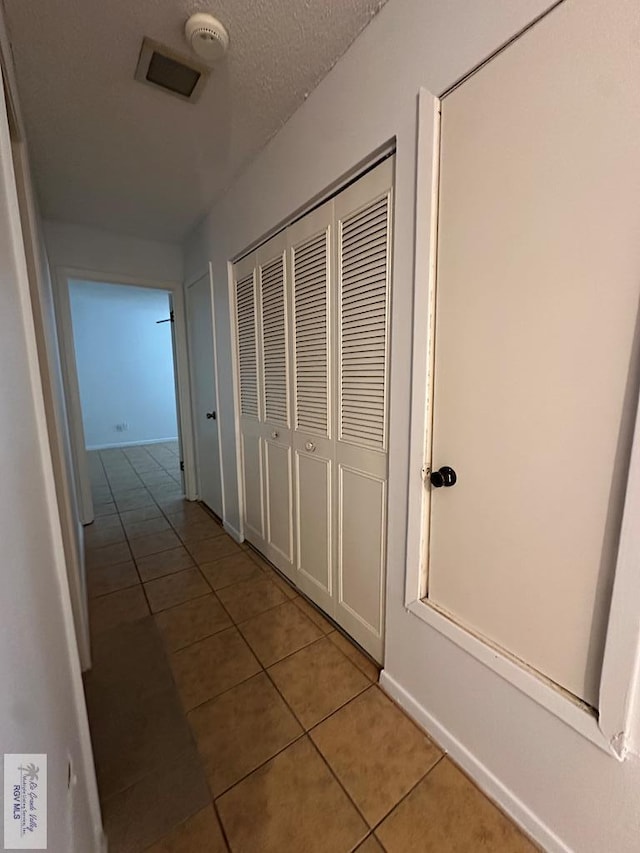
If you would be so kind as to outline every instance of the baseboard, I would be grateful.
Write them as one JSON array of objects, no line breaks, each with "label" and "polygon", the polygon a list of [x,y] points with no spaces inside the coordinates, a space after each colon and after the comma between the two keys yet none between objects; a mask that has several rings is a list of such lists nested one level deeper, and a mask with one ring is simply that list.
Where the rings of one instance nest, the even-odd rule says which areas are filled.
[{"label": "baseboard", "polygon": [[132,447],[147,445],[159,444],[178,441],[177,435],[173,437],[156,439],[142,440],[123,443],[117,443],[86,446],[87,451],[114,449],[124,449]]},{"label": "baseboard", "polygon": [[476,783],[481,790],[491,799],[527,834],[548,853],[572,853],[571,849],[545,824],[439,721],[424,708],[408,692],[383,670],[380,676],[380,687],[405,710],[407,714],[437,742],[451,757]]},{"label": "baseboard", "polygon": [[240,544],[244,542],[244,538],[238,530],[228,523],[229,522],[224,521],[223,526],[225,530],[234,540]]}]

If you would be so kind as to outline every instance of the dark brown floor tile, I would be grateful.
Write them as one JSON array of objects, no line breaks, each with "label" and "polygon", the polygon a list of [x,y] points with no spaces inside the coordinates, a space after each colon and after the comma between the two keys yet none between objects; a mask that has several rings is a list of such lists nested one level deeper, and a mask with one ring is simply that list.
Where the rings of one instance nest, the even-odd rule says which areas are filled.
[{"label": "dark brown floor tile", "polygon": [[239,628],[245,638],[262,664],[266,667],[322,637],[322,633],[296,606],[294,602],[288,601],[280,605],[239,624]]},{"label": "dark brown floor tile", "polygon": [[147,556],[136,558],[136,562],[140,576],[144,582],[175,573],[182,570],[194,567],[194,562],[183,546]]},{"label": "dark brown floor tile", "polygon": [[321,630],[323,634],[327,635],[335,630],[334,626],[323,616],[319,609],[306,600],[303,596],[299,596],[294,599],[295,603],[310,620]]},{"label": "dark brown floor tile", "polygon": [[384,853],[384,849],[373,834],[370,834],[367,838],[356,850],[355,853]]},{"label": "dark brown floor tile", "polygon": [[147,849],[145,853],[226,853],[227,847],[223,837],[219,822],[212,806],[208,806],[188,819],[188,820],[170,832],[162,839]]},{"label": "dark brown floor tile", "polygon": [[104,502],[93,502],[93,514],[96,519],[106,517],[116,516],[118,511],[114,502],[110,501]]},{"label": "dark brown floor tile", "polygon": [[161,612],[155,615],[156,622],[161,633],[168,651],[172,652],[212,635],[231,626],[232,622],[219,601],[213,594],[208,594]]},{"label": "dark brown floor tile", "polygon": [[170,526],[167,520],[163,516],[159,516],[135,522],[125,521],[124,524],[127,536],[130,540],[153,535],[163,531],[170,530]]},{"label": "dark brown floor tile", "polygon": [[113,515],[95,519],[93,523],[84,527],[84,536],[87,549],[93,550],[125,541],[125,534],[123,528],[117,515]]},{"label": "dark brown floor tile", "polygon": [[265,673],[260,673],[255,676],[193,710],[189,715],[189,721],[192,727],[213,795],[217,796],[269,759],[302,734],[302,729]]},{"label": "dark brown floor tile", "polygon": [[223,558],[214,562],[208,562],[200,563],[201,570],[214,590],[220,589],[238,582],[263,576],[260,568],[242,551],[231,556]]},{"label": "dark brown floor tile", "polygon": [[189,521],[182,523],[175,519],[172,523],[181,539],[187,544],[213,538],[225,536],[227,535],[221,525],[216,521],[208,516],[203,519],[196,521]]},{"label": "dark brown floor tile", "polygon": [[165,649],[159,632],[151,615],[135,621],[121,624],[95,636],[92,643],[92,667],[83,675],[90,721],[103,716],[113,716],[118,710],[146,701],[150,697],[166,692],[174,684]]},{"label": "dark brown floor tile", "polygon": [[[128,789],[104,800],[103,805],[103,821],[109,844],[109,853],[139,853],[174,830],[190,817],[208,806],[210,793],[195,750],[191,748],[169,765],[157,772],[150,774]],[[201,853],[196,847],[192,853]]]},{"label": "dark brown floor tile", "polygon": [[167,517],[172,526],[176,527],[180,527],[190,523],[195,524],[204,521],[210,520],[209,514],[203,509],[199,503],[182,500],[178,508],[171,512],[167,512]]},{"label": "dark brown floor tile", "polygon": [[379,675],[379,667],[369,658],[352,642],[337,630],[329,634],[329,639],[373,682],[377,682]]},{"label": "dark brown floor tile", "polygon": [[223,795],[217,802],[220,816],[232,849],[236,853],[283,853],[287,851],[303,851],[307,853],[345,853],[352,850],[368,832],[366,825],[308,739],[304,737],[296,742]]},{"label": "dark brown floor tile", "polygon": [[372,686],[311,731],[312,738],[371,826],[375,826],[441,757],[442,753],[376,686]]},{"label": "dark brown floor tile", "polygon": [[102,799],[123,790],[150,774],[158,771],[190,747],[192,742],[189,728],[172,683],[164,692],[147,696],[139,701],[129,701],[113,708],[111,715],[103,715],[92,721],[91,731],[97,777]]},{"label": "dark brown floor tile", "polygon": [[187,507],[193,506],[195,508],[201,509],[197,503],[188,501],[185,498],[183,494],[178,496],[166,497],[160,497],[156,499],[156,503],[161,507],[164,513],[168,515],[183,512],[188,512]]},{"label": "dark brown floor tile", "polygon": [[91,569],[87,571],[87,585],[89,598],[94,598],[139,584],[140,580],[134,562],[130,560],[123,563]]},{"label": "dark brown floor tile", "polygon": [[258,662],[236,628],[232,627],[174,653],[170,657],[171,668],[185,709],[189,710],[256,674],[261,668]]},{"label": "dark brown floor tile", "polygon": [[134,586],[91,600],[89,608],[90,616],[90,624],[92,635],[141,618],[149,615],[149,608],[141,586]]},{"label": "dark brown floor tile", "polygon": [[444,758],[394,810],[375,831],[388,853],[413,853],[416,849],[436,850],[440,853],[455,853],[468,850],[477,853],[535,853],[536,848],[448,758]]},{"label": "dark brown floor tile", "polygon": [[211,562],[240,552],[239,546],[225,533],[224,535],[191,542],[188,545],[188,549],[197,563]]},{"label": "dark brown floor tile", "polygon": [[154,518],[162,517],[162,512],[158,506],[154,504],[126,511],[120,513],[123,524],[134,523],[148,520]]},{"label": "dark brown floor tile", "polygon": [[116,505],[119,512],[123,512],[151,505],[154,503],[153,499],[146,489],[142,488],[131,491],[125,497],[124,495],[120,498],[116,499]]},{"label": "dark brown floor tile", "polygon": [[234,621],[239,622],[244,621],[286,601],[286,597],[268,578],[261,577],[237,583],[231,586],[218,590],[218,595],[223,604],[230,614]]},{"label": "dark brown floor tile", "polygon": [[293,599],[298,597],[298,593],[295,587],[285,579],[275,570],[271,569],[264,572],[265,576],[281,590],[288,599]]},{"label": "dark brown floor tile", "polygon": [[148,487],[148,490],[154,498],[161,506],[163,502],[184,498],[182,487],[174,481],[162,484],[152,485]]},{"label": "dark brown floor tile", "polygon": [[194,568],[168,575],[144,584],[145,589],[152,612],[159,612],[210,592],[210,588],[198,570]]},{"label": "dark brown floor tile", "polygon": [[112,498],[111,491],[107,483],[106,478],[94,481],[93,477],[91,477],[91,494],[93,502],[109,502]]},{"label": "dark brown floor tile", "polygon": [[159,532],[137,538],[131,538],[129,544],[133,555],[136,559],[140,558],[167,550],[180,547],[181,543],[174,531],[170,529],[166,529]]},{"label": "dark brown floor tile", "polygon": [[322,638],[269,668],[269,674],[293,711],[308,730],[371,685],[369,681],[328,639]]},{"label": "dark brown floor tile", "polygon": [[127,544],[125,541],[97,548],[87,548],[86,555],[86,564],[88,570],[101,567],[125,562],[131,559],[131,553]]},{"label": "dark brown floor tile", "polygon": [[110,487],[114,498],[116,502],[123,498],[130,496],[133,492],[145,488],[142,482],[135,474],[132,478],[119,478],[116,480],[110,480]]}]

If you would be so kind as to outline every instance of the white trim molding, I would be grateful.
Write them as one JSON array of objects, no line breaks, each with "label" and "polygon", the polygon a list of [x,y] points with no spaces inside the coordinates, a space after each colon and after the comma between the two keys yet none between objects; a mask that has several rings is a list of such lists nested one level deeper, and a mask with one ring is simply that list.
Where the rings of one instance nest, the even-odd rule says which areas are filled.
[{"label": "white trim molding", "polygon": [[534,812],[493,774],[486,765],[464,746],[441,721],[430,713],[394,679],[384,669],[380,676],[380,688],[400,705],[413,720],[430,735],[435,742],[472,778],[486,795],[491,799],[520,827],[548,853],[573,853],[552,830],[538,818]]},{"label": "white trim molding", "polygon": [[223,521],[223,528],[238,544],[242,544],[245,540],[243,535],[234,527],[229,523],[227,521]]},{"label": "white trim molding", "polygon": [[[414,294],[413,371],[407,547],[407,566],[405,582],[405,608],[541,705],[612,757],[622,761],[629,751],[637,749],[636,735],[632,729],[634,688],[637,684],[640,655],[640,567],[638,557],[640,550],[640,418],[636,424],[601,678],[598,713],[499,648],[465,630],[427,600],[427,559],[429,539],[429,491],[424,484],[430,464],[434,320],[440,142],[440,99],[421,88],[418,99],[418,135]],[[389,689],[410,712],[411,699],[406,706],[399,685]],[[528,822],[518,811],[507,808],[525,828]],[[565,850],[557,839],[548,849]],[[484,779],[483,771],[472,769],[474,778]],[[489,792],[495,783],[485,780]],[[417,718],[427,713],[420,709]]]},{"label": "white trim molding", "polygon": [[177,436],[147,440],[140,440],[131,442],[119,443],[112,443],[97,445],[92,445],[87,447],[87,451],[113,449],[125,449],[131,447],[142,446],[172,442],[179,440]]}]

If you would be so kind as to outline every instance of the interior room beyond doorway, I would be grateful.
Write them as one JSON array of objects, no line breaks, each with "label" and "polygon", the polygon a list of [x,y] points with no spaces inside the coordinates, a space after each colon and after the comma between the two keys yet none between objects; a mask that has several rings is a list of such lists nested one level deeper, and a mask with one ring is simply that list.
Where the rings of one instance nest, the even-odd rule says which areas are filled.
[{"label": "interior room beyond doorway", "polygon": [[70,280],[69,290],[75,352],[86,450],[96,450],[177,441],[178,433],[175,376],[173,357],[170,296],[166,291],[91,281]]}]

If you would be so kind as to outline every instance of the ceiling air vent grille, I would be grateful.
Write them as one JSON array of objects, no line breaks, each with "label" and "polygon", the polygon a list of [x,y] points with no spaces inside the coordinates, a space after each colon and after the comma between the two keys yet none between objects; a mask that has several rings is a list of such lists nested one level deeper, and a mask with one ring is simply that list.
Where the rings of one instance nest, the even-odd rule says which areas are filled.
[{"label": "ceiling air vent grille", "polygon": [[184,58],[168,48],[145,37],[143,41],[134,79],[161,89],[182,99],[192,102],[196,101],[203,87],[209,72],[207,67],[191,60]]}]

